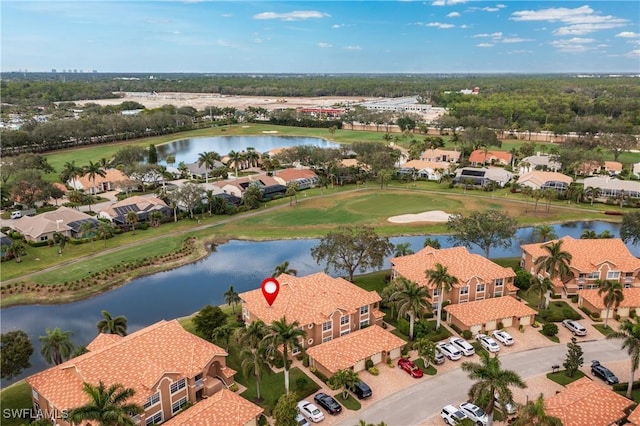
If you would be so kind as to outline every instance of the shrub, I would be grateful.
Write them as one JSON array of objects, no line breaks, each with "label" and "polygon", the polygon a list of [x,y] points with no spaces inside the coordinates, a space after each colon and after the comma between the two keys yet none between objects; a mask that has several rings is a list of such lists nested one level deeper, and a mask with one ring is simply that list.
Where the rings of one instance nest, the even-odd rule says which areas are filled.
[{"label": "shrub", "polygon": [[595,321],[601,321],[601,318],[599,313],[595,313],[595,312],[590,314],[590,318]]},{"label": "shrub", "polygon": [[532,274],[527,271],[519,268],[516,272],[515,282],[514,283],[516,287],[523,291],[527,291],[531,284]]},{"label": "shrub", "polygon": [[502,322],[498,322],[497,325],[497,329],[500,330],[504,329],[504,324]]},{"label": "shrub", "polygon": [[574,303],[577,303],[578,301],[578,295],[573,295],[572,297],[571,295],[569,299]]},{"label": "shrub", "polygon": [[463,333],[462,332],[460,328],[456,325],[452,323],[451,322],[450,327],[459,334]]},{"label": "shrub", "polygon": [[309,358],[308,356],[304,356],[302,362],[304,367],[309,367]]},{"label": "shrub", "polygon": [[542,328],[542,334],[549,337],[557,335],[558,331],[558,328],[556,324],[550,323],[546,323]]},{"label": "shrub", "polygon": [[307,385],[308,381],[309,380],[305,377],[300,377],[296,379],[296,385],[297,389],[302,389]]},{"label": "shrub", "polygon": [[576,311],[571,308],[567,306],[566,306],[562,308],[562,313],[566,320],[567,319],[578,320],[582,318],[582,316],[576,312]]},{"label": "shrub", "polygon": [[367,359],[365,363],[365,368],[369,370],[370,369],[374,367],[374,364],[372,360],[371,359]]},{"label": "shrub", "polygon": [[404,356],[408,355],[409,349],[409,344],[405,345],[404,345],[401,350],[401,355]]},{"label": "shrub", "polygon": [[466,330],[462,331],[462,337],[466,340],[468,340],[472,338],[472,332],[469,330]]},{"label": "shrub", "polygon": [[368,368],[368,372],[373,375],[376,376],[380,375],[379,374],[379,372],[378,368],[374,367],[370,367],[372,368]]},{"label": "shrub", "polygon": [[[612,386],[613,390],[616,391],[626,391],[628,387],[628,382],[622,382]],[[640,380],[638,380],[633,382],[632,387],[633,390],[640,389]]]},{"label": "shrub", "polygon": [[555,294],[551,294],[550,298],[553,299],[561,299],[562,295],[557,293],[553,293]]},{"label": "shrub", "polygon": [[236,392],[239,388],[237,384],[235,383],[233,383],[233,384],[229,386],[229,390],[233,392]]},{"label": "shrub", "polygon": [[586,314],[589,316],[591,316],[591,311],[585,307],[583,306],[579,308],[581,309],[579,310],[581,310]]}]

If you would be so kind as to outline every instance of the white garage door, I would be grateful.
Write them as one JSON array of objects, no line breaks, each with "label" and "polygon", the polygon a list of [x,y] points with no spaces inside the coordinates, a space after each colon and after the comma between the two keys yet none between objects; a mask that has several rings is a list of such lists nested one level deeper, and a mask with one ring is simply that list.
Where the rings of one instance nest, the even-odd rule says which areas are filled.
[{"label": "white garage door", "polygon": [[365,369],[365,360],[361,360],[356,363],[354,367],[354,371],[357,372],[361,371]]},{"label": "white garage door", "polygon": [[376,365],[382,361],[382,353],[377,353],[371,357],[371,361],[372,360],[374,365]]},{"label": "white garage door", "polygon": [[400,357],[401,355],[401,348],[395,348],[397,349],[393,349],[390,353],[390,355],[389,355],[392,360]]}]

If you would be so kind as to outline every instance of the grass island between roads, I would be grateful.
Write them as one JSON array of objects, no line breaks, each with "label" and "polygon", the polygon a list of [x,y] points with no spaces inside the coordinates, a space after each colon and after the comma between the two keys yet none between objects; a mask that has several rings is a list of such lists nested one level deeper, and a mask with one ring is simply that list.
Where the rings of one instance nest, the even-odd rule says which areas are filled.
[{"label": "grass island between roads", "polygon": [[[446,232],[446,223],[425,223],[394,224],[388,221],[389,216],[439,210],[454,214],[462,214],[475,210],[495,209],[508,212],[520,227],[585,220],[601,220],[620,221],[620,216],[605,216],[605,210],[619,210],[617,206],[563,201],[534,201],[506,188],[492,191],[467,190],[431,181],[409,181],[390,180],[382,189],[379,182],[311,189],[297,192],[295,203],[287,197],[262,203],[259,209],[233,215],[198,214],[195,218],[167,222],[157,227],[123,233],[106,240],[95,240],[81,244],[67,244],[61,256],[56,247],[26,247],[26,256],[22,256],[20,263],[13,261],[3,262],[0,277],[3,283],[0,306],[40,303],[65,303],[90,297],[126,283],[141,276],[181,266],[205,257],[211,247],[231,239],[262,240],[309,238],[320,238],[338,225],[364,225],[373,227],[380,236],[442,234]],[[331,134],[325,129],[307,129],[256,124],[249,126],[228,126],[197,130],[179,134],[57,152],[46,155],[47,161],[58,171],[67,162],[74,160],[81,164],[85,160],[111,156],[125,144],[145,146],[166,143],[173,140],[203,136],[260,135],[264,132],[275,132],[279,135],[319,137],[340,143],[363,141],[383,144],[382,133],[341,130]],[[521,141],[503,141],[503,149],[520,145]],[[54,181],[58,178],[56,172],[47,174],[44,178]],[[637,153],[624,153],[629,156],[640,157]],[[60,270],[65,271],[62,283]]]}]

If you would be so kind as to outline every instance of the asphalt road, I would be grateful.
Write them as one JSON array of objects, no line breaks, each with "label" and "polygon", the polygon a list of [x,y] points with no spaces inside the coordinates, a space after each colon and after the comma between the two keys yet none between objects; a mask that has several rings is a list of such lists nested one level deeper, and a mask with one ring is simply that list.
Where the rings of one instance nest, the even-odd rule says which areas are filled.
[{"label": "asphalt road", "polygon": [[[431,379],[422,381],[390,396],[344,419],[338,426],[355,426],[361,419],[369,423],[376,424],[383,421],[390,426],[404,426],[417,425],[438,414],[443,406],[452,403],[456,405],[466,400],[468,390],[472,383],[461,369],[457,368],[443,374],[439,374]],[[554,345],[548,347],[519,352],[500,357],[503,368],[516,371],[525,380],[531,377],[550,372],[552,365],[562,365],[567,351],[566,345]],[[585,365],[589,365],[592,360],[597,359],[604,363],[628,359],[627,352],[620,349],[621,341],[617,340],[599,340],[581,343],[584,354]],[[528,395],[533,399],[538,395]],[[626,377],[620,379],[626,382]]]}]

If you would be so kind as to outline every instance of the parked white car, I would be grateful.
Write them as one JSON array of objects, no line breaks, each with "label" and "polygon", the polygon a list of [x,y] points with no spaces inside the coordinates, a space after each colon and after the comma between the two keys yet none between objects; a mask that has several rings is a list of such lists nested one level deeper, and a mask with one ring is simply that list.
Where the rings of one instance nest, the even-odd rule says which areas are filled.
[{"label": "parked white car", "polygon": [[301,414],[312,422],[317,423],[324,420],[324,415],[320,409],[312,403],[305,400],[301,400],[297,405],[298,410]]},{"label": "parked white car", "polygon": [[467,418],[464,412],[452,405],[448,405],[443,407],[441,411],[441,416],[444,420],[446,424],[453,426],[458,424],[463,420]]},{"label": "parked white car", "polygon": [[298,426],[310,426],[310,425],[307,420],[302,414],[298,413],[296,416],[295,420],[296,420]]},{"label": "parked white car", "polygon": [[562,321],[563,326],[567,328],[570,331],[576,336],[586,336],[587,332],[586,328],[576,321],[568,319],[566,319]]},{"label": "parked white car", "polygon": [[487,426],[489,422],[488,416],[483,409],[469,402],[465,402],[460,405],[460,410],[469,418],[473,421],[476,426]]},{"label": "parked white car", "polygon": [[475,354],[475,350],[473,346],[464,339],[457,337],[451,337],[449,343],[457,349],[461,351],[463,355],[467,356],[471,356]]},{"label": "parked white car", "polygon": [[479,334],[476,336],[476,340],[479,341],[482,346],[488,351],[493,353],[497,352],[501,349],[500,348],[496,341],[492,338],[484,334]]},{"label": "parked white car", "polygon": [[512,402],[507,402],[505,403],[503,408],[503,406],[500,401],[500,396],[497,392],[494,396],[494,403],[495,407],[503,411],[507,414],[515,414],[517,410],[514,403]]},{"label": "parked white car", "polygon": [[506,346],[510,346],[514,344],[515,342],[511,335],[505,331],[501,330],[495,330],[492,334],[493,338],[494,338],[504,345]]},{"label": "parked white car", "polygon": [[451,360],[454,361],[461,359],[462,355],[462,352],[452,345],[448,343],[438,343],[437,347],[441,353]]}]

